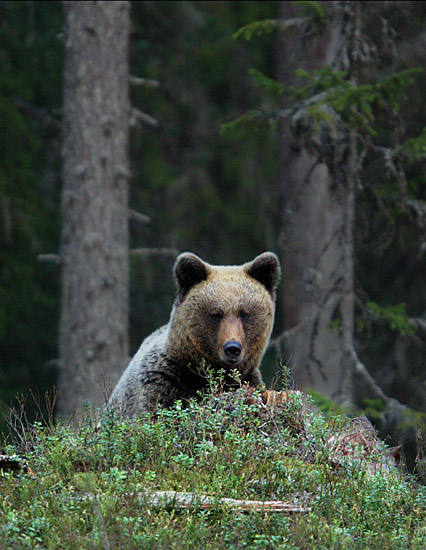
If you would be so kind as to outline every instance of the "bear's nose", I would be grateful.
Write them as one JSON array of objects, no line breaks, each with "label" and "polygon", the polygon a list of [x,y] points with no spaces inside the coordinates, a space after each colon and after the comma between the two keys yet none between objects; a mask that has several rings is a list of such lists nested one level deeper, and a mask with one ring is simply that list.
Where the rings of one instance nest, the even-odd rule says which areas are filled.
[{"label": "bear's nose", "polygon": [[240,342],[236,341],[228,341],[223,345],[223,349],[226,355],[231,359],[236,360],[240,354],[242,349],[242,346]]}]

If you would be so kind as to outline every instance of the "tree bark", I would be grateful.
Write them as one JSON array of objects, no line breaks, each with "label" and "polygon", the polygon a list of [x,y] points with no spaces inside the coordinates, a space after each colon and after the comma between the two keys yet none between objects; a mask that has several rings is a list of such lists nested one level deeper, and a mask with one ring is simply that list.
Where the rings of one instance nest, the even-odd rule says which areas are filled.
[{"label": "tree bark", "polygon": [[60,255],[62,270],[62,290],[59,344],[60,350],[60,367],[58,413],[63,418],[79,410],[83,401],[98,405],[103,403],[108,389],[114,385],[128,357],[128,128],[130,114],[128,87],[129,79],[128,56],[129,28],[129,2],[64,1],[65,34],[62,223]]},{"label": "tree bark", "polygon": [[[354,151],[353,136],[347,131],[340,129],[335,132],[323,125],[318,132],[303,127],[306,121],[312,126],[307,116],[306,108],[301,107],[294,112],[290,130],[282,129],[281,144],[282,233],[284,280],[284,325],[286,330],[284,358],[291,368],[295,385],[300,389],[311,388],[345,406],[353,403],[353,250],[354,178],[351,155]],[[336,60],[346,38],[341,15],[335,18],[335,2],[328,2],[328,28],[317,41],[313,51],[304,50],[302,66],[311,70],[331,65],[336,69],[343,69]],[[292,50],[288,38],[281,42],[281,76],[290,73],[286,58]],[[301,58],[288,60],[294,67]],[[282,1],[284,13],[288,3]]]}]

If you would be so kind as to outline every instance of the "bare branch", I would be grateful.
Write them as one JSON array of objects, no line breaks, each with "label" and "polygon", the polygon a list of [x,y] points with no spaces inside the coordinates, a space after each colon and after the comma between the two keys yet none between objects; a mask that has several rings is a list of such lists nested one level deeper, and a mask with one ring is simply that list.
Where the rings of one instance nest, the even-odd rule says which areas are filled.
[{"label": "bare branch", "polygon": [[372,392],[387,405],[389,405],[392,399],[385,395],[385,394],[375,381],[368,371],[367,369],[359,359],[354,349],[351,350],[351,355],[353,362],[353,366],[356,373],[360,375],[367,384]]},{"label": "bare branch", "polygon": [[21,98],[17,97],[15,100],[20,110],[25,113],[28,114],[44,126],[49,127],[61,128],[61,121],[52,116],[50,112],[46,109],[34,106],[28,102]]},{"label": "bare branch", "polygon": [[302,322],[290,329],[282,332],[281,334],[274,338],[270,340],[268,344],[268,348],[274,348],[279,349],[279,346],[288,338],[292,336],[298,331],[306,325],[306,323]]},{"label": "bare branch", "polygon": [[158,126],[158,121],[154,118],[146,113],[143,112],[136,108],[132,108],[131,111],[130,121],[129,122],[132,127],[137,125],[138,123],[142,123],[147,124],[154,127]]},{"label": "bare branch", "polygon": [[139,257],[146,258],[154,256],[165,256],[176,257],[179,253],[178,249],[163,247],[157,248],[142,247],[142,248],[130,249],[130,255]]},{"label": "bare branch", "polygon": [[40,254],[37,256],[37,260],[41,263],[48,263],[61,264],[61,258],[59,254],[49,253],[45,254]]},{"label": "bare branch", "polygon": [[161,84],[158,80],[143,78],[130,75],[129,79],[129,83],[136,86],[142,86],[147,87],[156,88]]},{"label": "bare branch", "polygon": [[426,319],[424,318],[417,317],[415,318],[409,318],[409,322],[410,324],[415,330],[420,338],[424,340],[426,337]]},{"label": "bare branch", "polygon": [[138,212],[132,209],[129,209],[129,220],[133,222],[139,222],[137,223],[147,224],[151,222],[151,218],[148,216],[144,214]]}]

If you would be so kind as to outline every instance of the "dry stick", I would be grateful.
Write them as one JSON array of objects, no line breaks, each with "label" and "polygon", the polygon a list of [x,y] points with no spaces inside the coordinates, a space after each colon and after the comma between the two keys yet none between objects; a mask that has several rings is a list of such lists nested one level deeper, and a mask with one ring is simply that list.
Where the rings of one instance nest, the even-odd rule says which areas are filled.
[{"label": "dry stick", "polygon": [[140,77],[135,77],[137,76],[130,75],[129,78],[129,83],[136,86],[141,86],[155,88],[159,86],[159,81],[157,80]]},{"label": "dry stick", "polygon": [[[233,510],[242,511],[257,511],[270,512],[293,513],[307,513],[311,512],[312,508],[308,506],[301,506],[285,501],[270,501],[244,500],[221,497],[221,498],[205,495],[199,495],[190,492],[170,491],[159,491],[131,493],[126,493],[121,496],[125,497],[136,498],[144,504],[148,504],[155,507],[174,506],[180,509],[189,509],[193,508],[206,509],[213,508],[218,505],[222,504]],[[89,493],[84,496],[91,501],[96,501],[101,495],[96,496]]]},{"label": "dry stick", "polygon": [[61,262],[61,258],[59,254],[51,253],[47,253],[43,254],[38,254],[37,256],[37,260],[42,263],[46,263],[50,262],[51,263],[58,264],[58,266]]},{"label": "dry stick", "polygon": [[130,125],[134,126],[138,123],[144,123],[154,127],[158,126],[158,121],[153,117],[147,114],[136,108],[132,108],[131,112]]},{"label": "dry stick", "polygon": [[132,209],[129,209],[129,217],[130,221],[135,222],[139,222],[145,224],[147,224],[151,222],[151,218],[148,216],[144,214],[138,212]]},{"label": "dry stick", "polygon": [[283,501],[269,501],[243,500],[227,498],[220,498],[204,495],[197,495],[190,492],[168,491],[156,491],[152,493],[136,493],[136,497],[154,506],[174,505],[179,508],[186,509],[194,507],[204,509],[213,508],[219,504],[223,504],[234,510],[261,511],[292,513],[310,513],[311,507],[295,505],[289,502]]}]

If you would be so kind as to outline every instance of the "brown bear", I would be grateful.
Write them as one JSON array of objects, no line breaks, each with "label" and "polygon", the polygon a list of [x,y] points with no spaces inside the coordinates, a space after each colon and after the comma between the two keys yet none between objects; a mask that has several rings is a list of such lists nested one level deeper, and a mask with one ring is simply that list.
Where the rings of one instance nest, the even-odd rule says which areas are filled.
[{"label": "brown bear", "polygon": [[169,323],[146,338],[122,375],[111,395],[109,404],[125,416],[134,416],[143,411],[154,411],[157,405],[169,406],[177,400],[186,401],[208,386],[207,372],[214,373],[222,370],[224,391],[236,386],[234,368],[239,372],[240,382],[255,386],[262,383],[259,367],[273,327],[275,308],[275,290],[280,277],[280,266],[277,256],[271,252],[265,252],[249,262],[240,266],[217,266],[208,264],[192,253],[184,253],[179,255],[174,266],[174,276],[178,290]]}]

